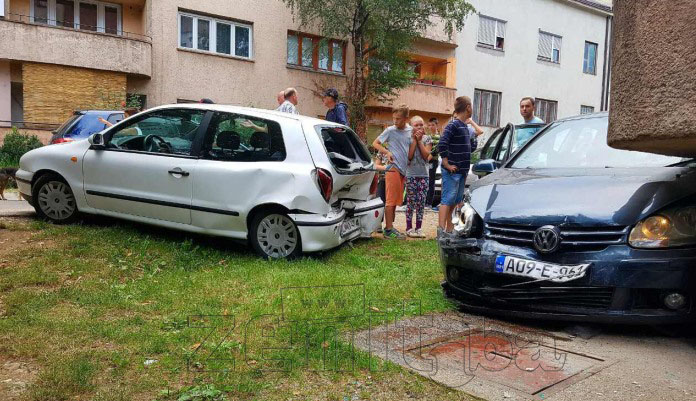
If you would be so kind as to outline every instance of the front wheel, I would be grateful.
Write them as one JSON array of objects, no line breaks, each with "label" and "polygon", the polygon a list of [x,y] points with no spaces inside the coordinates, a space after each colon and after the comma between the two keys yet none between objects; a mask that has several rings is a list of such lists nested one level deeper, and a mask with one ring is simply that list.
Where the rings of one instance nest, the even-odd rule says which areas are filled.
[{"label": "front wheel", "polygon": [[34,206],[38,216],[43,219],[59,224],[65,224],[74,221],[78,215],[78,211],[74,195],[69,185],[59,176],[52,174],[48,174],[39,177],[33,186],[33,196]]},{"label": "front wheel", "polygon": [[264,258],[269,259],[293,259],[299,256],[301,252],[301,242],[298,228],[292,219],[285,214],[275,211],[260,213],[253,218],[249,235],[251,245],[258,254]]}]

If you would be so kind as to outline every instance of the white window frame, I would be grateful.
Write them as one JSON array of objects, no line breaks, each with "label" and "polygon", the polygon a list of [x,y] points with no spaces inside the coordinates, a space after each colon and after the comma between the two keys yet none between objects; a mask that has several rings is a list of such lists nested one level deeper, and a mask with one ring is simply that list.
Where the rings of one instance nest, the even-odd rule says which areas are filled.
[{"label": "white window frame", "polygon": [[580,115],[589,114],[591,114],[595,112],[595,110],[594,106],[585,105],[581,105]]},{"label": "white window frame", "polygon": [[[483,14],[479,14],[479,28],[477,40],[477,44],[481,46],[498,50],[504,51],[504,47],[497,47],[497,38],[500,37],[505,41],[506,37],[506,27],[507,21],[489,16]],[[481,27],[482,19],[486,19],[494,22],[495,26],[493,34],[493,43],[487,43],[482,41],[480,28]],[[504,28],[499,29],[501,24]]]},{"label": "white window frame", "polygon": [[[235,21],[217,18],[180,11],[177,17],[177,48],[185,50],[191,50],[224,56],[232,57],[249,60],[252,60],[254,55],[253,40],[253,25],[241,23]],[[230,48],[230,54],[217,52],[217,24],[220,23],[230,25],[231,29]],[[249,30],[249,56],[244,56],[236,55],[236,27],[241,27]],[[193,35],[192,41],[193,47],[185,47],[181,46],[181,23],[182,17],[188,17],[193,19],[192,27]],[[210,22],[209,33],[209,50],[198,49],[198,22],[199,18]]]},{"label": "white window frame", "polygon": [[[541,41],[542,35],[549,35],[551,38],[551,56],[549,57],[543,56],[542,54],[538,54],[538,59],[556,64],[560,64],[562,57],[562,36],[548,32],[544,31],[540,29],[539,32],[539,44]],[[557,62],[553,60],[553,56],[554,50],[558,50],[559,57]]]},{"label": "white window frame", "polygon": [[[105,7],[108,6],[117,9],[117,35],[123,35],[122,24],[122,9],[121,5],[112,3],[94,0],[73,0],[74,6],[73,29],[80,29],[80,22],[79,17],[80,3],[93,4],[97,4],[97,28],[96,32],[105,33]],[[47,17],[48,21],[47,25],[53,26],[57,26],[56,15],[56,0],[47,0],[48,13]],[[35,0],[30,0],[30,22],[35,24],[34,17],[34,6]],[[65,27],[61,25],[60,27]]]}]

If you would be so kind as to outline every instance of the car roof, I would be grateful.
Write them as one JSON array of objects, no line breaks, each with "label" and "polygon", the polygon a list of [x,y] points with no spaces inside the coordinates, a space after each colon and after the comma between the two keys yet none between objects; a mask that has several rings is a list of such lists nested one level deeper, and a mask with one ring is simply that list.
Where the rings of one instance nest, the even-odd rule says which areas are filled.
[{"label": "car roof", "polygon": [[181,108],[198,109],[223,112],[244,114],[257,117],[278,120],[292,120],[313,125],[330,125],[343,127],[342,125],[317,118],[308,116],[298,115],[272,110],[237,106],[220,104],[185,103],[183,104],[174,104],[158,106],[147,110],[150,111],[160,109]]},{"label": "car roof", "polygon": [[103,115],[118,114],[122,114],[125,112],[121,110],[80,110],[75,112],[78,113],[80,114],[87,115]]},{"label": "car roof", "polygon": [[579,115],[568,117],[554,121],[553,123],[571,121],[588,119],[601,118],[608,118],[609,114],[607,111],[603,111],[605,112],[599,112]]}]

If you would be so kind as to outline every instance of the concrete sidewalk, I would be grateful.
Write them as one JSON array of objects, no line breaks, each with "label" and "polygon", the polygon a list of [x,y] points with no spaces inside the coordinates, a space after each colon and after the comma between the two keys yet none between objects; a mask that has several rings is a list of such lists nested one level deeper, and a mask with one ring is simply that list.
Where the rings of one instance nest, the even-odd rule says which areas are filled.
[{"label": "concrete sidewalk", "polygon": [[0,217],[6,217],[29,216],[35,215],[35,211],[33,207],[19,197],[19,192],[10,192],[6,191],[3,196],[8,200],[0,200]]}]

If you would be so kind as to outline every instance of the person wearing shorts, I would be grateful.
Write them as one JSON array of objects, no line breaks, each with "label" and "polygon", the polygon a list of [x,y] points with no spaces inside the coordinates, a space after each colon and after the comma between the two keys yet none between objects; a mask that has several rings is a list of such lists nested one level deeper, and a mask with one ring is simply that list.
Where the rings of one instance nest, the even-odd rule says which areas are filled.
[{"label": "person wearing shorts", "polygon": [[462,96],[455,100],[454,111],[455,117],[446,127],[438,145],[442,161],[441,169],[442,177],[442,187],[441,206],[439,210],[439,218],[438,237],[440,238],[449,234],[453,228],[451,216],[456,206],[463,201],[465,186],[471,159],[471,152],[475,149],[476,137],[483,134],[483,130],[471,119],[472,113],[472,103],[470,97]]},{"label": "person wearing shorts", "polygon": [[[404,190],[406,182],[406,173],[409,160],[408,153],[412,138],[412,128],[408,125],[409,109],[405,104],[393,108],[393,117],[394,125],[387,128],[372,144],[377,151],[387,157],[388,163],[385,176],[386,191],[385,222],[384,238],[401,239],[405,237],[393,227],[396,207],[402,205]],[[389,149],[385,148],[382,144],[389,142]]]}]

